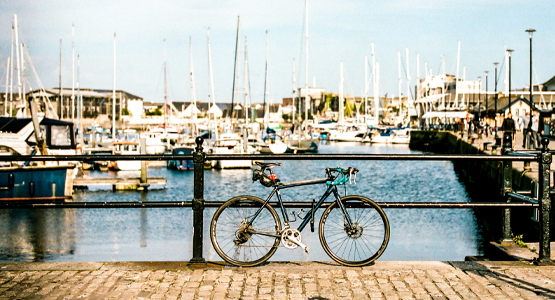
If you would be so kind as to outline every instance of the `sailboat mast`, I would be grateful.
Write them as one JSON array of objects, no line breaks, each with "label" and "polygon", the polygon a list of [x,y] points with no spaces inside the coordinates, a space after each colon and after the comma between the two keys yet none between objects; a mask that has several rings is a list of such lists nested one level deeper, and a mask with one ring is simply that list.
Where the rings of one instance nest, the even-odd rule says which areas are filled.
[{"label": "sailboat mast", "polygon": [[[211,50],[209,32],[210,28],[209,27],[207,32],[208,50],[208,55],[209,69],[210,89],[213,108],[216,104],[215,103],[215,93],[214,88],[213,71],[212,67]],[[217,118],[214,110],[214,126],[215,136],[216,140],[218,140]]]},{"label": "sailboat mast", "polygon": [[369,87],[368,78],[368,57],[366,56],[365,55],[364,64],[365,79],[364,82],[364,119],[365,121],[363,122],[367,123],[367,119],[368,99],[368,91]]},{"label": "sailboat mast", "polygon": [[406,67],[407,87],[407,101],[406,105],[407,113],[407,118],[409,115],[409,109],[410,103],[412,99],[411,99],[410,80],[411,82],[410,71],[409,50],[410,49],[406,48]]},{"label": "sailboat mast", "polygon": [[[79,140],[82,147],[84,145],[83,138],[83,127],[82,116],[83,106],[82,99],[80,91],[79,75],[80,63],[79,54],[77,57],[77,80],[78,100],[78,113],[79,133]],[[94,136],[93,139],[95,138]]]},{"label": "sailboat mast", "polygon": [[292,89],[293,93],[292,98],[293,111],[292,112],[292,120],[293,132],[294,130],[294,126],[296,119],[296,108],[295,101],[297,88],[296,87],[295,65],[295,59],[293,59],[292,68]]},{"label": "sailboat mast", "polygon": [[74,39],[74,25],[72,24],[72,72],[72,85],[71,89],[72,113],[72,122],[74,121],[75,117],[75,92],[74,88],[75,82],[75,66]]},{"label": "sailboat mast", "polygon": [[399,50],[398,52],[398,68],[399,94],[399,112],[398,114],[399,116],[402,108],[402,86],[401,67],[401,55]]},{"label": "sailboat mast", "polygon": [[26,116],[27,114],[27,106],[28,104],[26,100],[25,89],[25,67],[24,50],[25,48],[24,43],[21,43],[21,79],[22,77],[21,84],[22,86],[21,91],[22,99],[24,107],[24,114],[22,115]]},{"label": "sailboat mast", "polygon": [[13,112],[13,107],[12,109],[13,101],[13,83],[14,77],[13,75],[14,69],[14,27],[12,24],[11,46],[10,53],[10,63],[11,61],[10,70],[10,116]]},{"label": "sailboat mast", "polygon": [[379,110],[379,95],[377,91],[377,79],[376,75],[377,71],[375,59],[375,52],[374,45],[375,44],[371,43],[372,59],[372,77],[373,87],[374,107],[374,112],[375,124],[378,124]]},{"label": "sailboat mast", "polygon": [[378,61],[376,64],[376,85],[375,92],[376,90],[375,99],[375,104],[376,108],[375,111],[376,125],[378,122],[379,112],[378,107],[379,109],[379,91],[380,73],[379,75],[380,69],[380,65]]},{"label": "sailboat mast", "polygon": [[268,32],[266,29],[266,39],[265,43],[266,49],[266,54],[265,73],[264,91],[263,104],[263,121],[264,127],[265,129],[267,125],[266,122],[266,99],[268,92],[267,83],[268,85]]},{"label": "sailboat mast", "polygon": [[245,37],[245,47],[244,68],[244,101],[245,117],[245,121],[246,127],[248,124],[248,67],[247,46],[247,37]]},{"label": "sailboat mast", "polygon": [[114,33],[113,46],[113,84],[112,105],[112,140],[115,141],[116,139],[116,33]]},{"label": "sailboat mast", "polygon": [[60,119],[63,119],[64,111],[64,105],[62,91],[62,40],[60,37],[60,59],[59,64],[60,62],[59,68],[60,66],[59,73],[59,90],[60,108],[61,106],[60,113]]},{"label": "sailboat mast", "polygon": [[344,106],[343,104],[344,100],[343,87],[343,62],[340,62],[340,73],[339,92],[339,108],[338,125],[343,125],[344,121]]},{"label": "sailboat mast", "polygon": [[191,89],[191,93],[192,105],[193,105],[191,113],[192,119],[192,120],[191,134],[197,135],[196,122],[197,115],[196,112],[196,94],[195,90],[194,69],[193,62],[192,43],[192,39],[190,36],[190,41],[189,45],[190,51],[190,73]]},{"label": "sailboat mast", "polygon": [[4,102],[4,115],[6,116],[8,115],[7,110],[8,102],[9,80],[10,61],[10,57],[8,57],[7,60],[6,79],[6,90]]},{"label": "sailboat mast", "polygon": [[167,95],[167,74],[166,55],[166,41],[165,39],[163,40],[164,46],[164,67],[163,65],[164,71],[164,133],[166,133],[167,127],[167,117],[168,111],[167,104],[168,106]]},{"label": "sailboat mast", "polygon": [[237,76],[236,73],[237,69],[237,65],[238,47],[239,43],[240,23],[240,16],[238,15],[237,31],[236,38],[236,45],[235,50],[234,65],[233,82],[232,91],[231,108],[229,117],[231,118],[233,117],[234,103],[234,99],[236,92],[235,84]]},{"label": "sailboat mast", "polygon": [[305,0],[305,121],[308,121],[308,110],[310,105],[310,101],[308,93],[308,0]]},{"label": "sailboat mast", "polygon": [[16,69],[17,77],[18,95],[20,100],[23,101],[22,92],[21,72],[21,68],[20,63],[21,65],[20,56],[20,48],[18,35],[18,31],[17,14],[14,14],[14,26],[15,38],[16,58]]}]

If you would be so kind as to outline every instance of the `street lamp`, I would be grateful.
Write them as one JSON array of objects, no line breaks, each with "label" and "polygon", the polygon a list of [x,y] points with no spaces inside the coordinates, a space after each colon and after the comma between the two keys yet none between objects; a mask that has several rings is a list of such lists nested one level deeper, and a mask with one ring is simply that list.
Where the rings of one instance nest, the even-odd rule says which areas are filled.
[{"label": "street lamp", "polygon": [[481,111],[481,106],[480,108],[481,102],[481,76],[478,76],[478,88],[479,92],[478,103],[478,121],[480,121]]},{"label": "street lamp", "polygon": [[486,121],[487,123],[488,109],[488,75],[489,71],[485,71],[486,79],[486,83],[485,98],[486,116]]},{"label": "street lamp", "polygon": [[494,80],[495,86],[495,110],[494,114],[495,122],[495,133],[496,145],[497,143],[498,136],[497,129],[498,128],[497,121],[497,115],[498,109],[497,104],[498,100],[497,87],[497,67],[499,63],[498,62],[494,62],[495,74]]},{"label": "street lamp", "polygon": [[[533,91],[532,72],[532,37],[533,33],[537,30],[531,29],[529,29],[524,32],[527,32],[529,34],[530,48],[530,97],[529,102],[530,100],[530,110],[532,110],[533,106]],[[531,129],[531,122],[529,122],[529,126]]]},{"label": "street lamp", "polygon": [[508,93],[509,101],[509,112],[511,112],[511,103],[512,105],[511,96],[511,76],[511,55],[514,50],[510,49],[505,50],[508,54],[508,62],[509,80],[509,89]]}]

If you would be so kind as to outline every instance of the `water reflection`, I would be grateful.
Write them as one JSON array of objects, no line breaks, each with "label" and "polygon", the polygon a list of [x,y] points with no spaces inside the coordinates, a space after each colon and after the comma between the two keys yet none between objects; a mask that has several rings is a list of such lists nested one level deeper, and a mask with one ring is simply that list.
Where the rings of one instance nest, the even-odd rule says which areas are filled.
[{"label": "water reflection", "polygon": [[[36,210],[21,209],[17,210],[0,210],[0,257],[3,261],[32,261],[37,262],[48,261],[55,257],[74,254],[76,249],[74,228],[75,218],[75,211],[70,209],[66,210]],[[57,230],[60,228],[64,228],[64,230]]]},{"label": "water reflection", "polygon": [[[0,210],[0,261],[182,261],[190,260],[192,253],[192,214],[190,208],[134,208],[126,209]],[[468,202],[468,195],[459,181],[450,162],[424,161],[358,161],[280,161],[285,165],[274,170],[283,182],[325,177],[324,167],[353,166],[360,170],[356,185],[348,185],[345,193],[364,195],[376,201],[411,202]],[[479,255],[483,253],[481,231],[472,210],[462,209],[385,209],[391,224],[391,237],[389,245],[380,260],[463,260],[465,255]],[[193,197],[193,171],[170,171],[165,168],[149,168],[149,176],[164,177],[168,180],[167,189],[144,192],[76,191],[74,201],[191,201]],[[224,201],[236,195],[251,194],[265,199],[270,190],[257,183],[252,183],[250,170],[205,170],[205,201]],[[303,242],[309,246],[310,255],[299,249],[293,251],[280,248],[271,260],[307,260],[330,261],[320,245],[317,231],[312,233],[308,227],[302,232]],[[416,153],[404,146],[383,146],[353,143],[322,143],[321,153]],[[284,201],[310,201],[323,193],[325,186],[311,186],[285,190],[282,194]],[[208,260],[221,260],[215,252],[209,239],[209,224],[215,209],[208,208],[204,213],[204,257]],[[95,172],[86,173],[90,176],[115,176],[120,174],[112,172]],[[316,214],[318,222],[323,209]]]}]

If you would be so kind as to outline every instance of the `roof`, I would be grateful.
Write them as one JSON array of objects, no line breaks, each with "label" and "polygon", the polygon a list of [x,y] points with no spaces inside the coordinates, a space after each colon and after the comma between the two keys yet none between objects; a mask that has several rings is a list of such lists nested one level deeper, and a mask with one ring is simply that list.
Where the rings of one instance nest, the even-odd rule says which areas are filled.
[{"label": "roof", "polygon": [[552,77],[552,78],[548,80],[544,83],[543,84],[544,87],[550,85],[555,85],[555,76]]},{"label": "roof", "polygon": [[18,133],[19,132],[26,126],[31,122],[31,118],[22,118],[4,117],[0,117],[0,132],[14,133]]}]

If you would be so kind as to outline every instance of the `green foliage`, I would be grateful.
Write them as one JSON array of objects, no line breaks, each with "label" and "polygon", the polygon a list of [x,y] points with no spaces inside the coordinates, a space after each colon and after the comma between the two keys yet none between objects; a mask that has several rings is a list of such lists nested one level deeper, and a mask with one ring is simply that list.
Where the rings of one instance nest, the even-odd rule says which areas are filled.
[{"label": "green foliage", "polygon": [[516,245],[521,246],[519,247],[525,248],[529,250],[534,253],[538,252],[536,250],[529,247],[523,240],[523,235],[520,235],[516,236],[512,234],[512,239]]},{"label": "green foliage", "polygon": [[122,111],[122,115],[127,115],[125,116],[130,115],[130,113],[128,109],[127,108],[123,108]]},{"label": "green foliage", "polygon": [[292,116],[289,114],[283,114],[282,117],[285,122],[289,122],[291,120]]},{"label": "green foliage", "polygon": [[146,111],[145,114],[147,116],[159,116],[163,115],[162,111],[158,108],[155,109],[151,111]]}]

